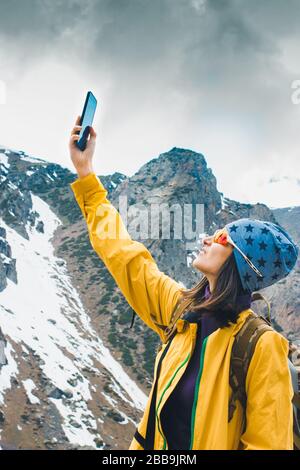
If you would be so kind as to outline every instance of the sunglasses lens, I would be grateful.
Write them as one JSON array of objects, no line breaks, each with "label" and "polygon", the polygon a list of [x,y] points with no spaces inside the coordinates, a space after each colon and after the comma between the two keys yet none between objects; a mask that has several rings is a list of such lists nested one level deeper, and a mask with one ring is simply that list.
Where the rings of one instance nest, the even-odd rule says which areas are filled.
[{"label": "sunglasses lens", "polygon": [[215,232],[214,238],[214,242],[224,245],[228,244],[227,233],[224,229],[220,229]]}]

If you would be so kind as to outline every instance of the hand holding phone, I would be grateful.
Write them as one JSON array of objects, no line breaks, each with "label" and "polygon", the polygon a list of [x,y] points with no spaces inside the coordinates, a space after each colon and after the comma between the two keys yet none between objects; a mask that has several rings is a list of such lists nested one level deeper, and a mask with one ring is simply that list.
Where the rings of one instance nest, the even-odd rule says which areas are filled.
[{"label": "hand holding phone", "polygon": [[[95,170],[93,170],[92,160],[94,153],[96,144],[96,140],[97,134],[92,126],[88,126],[88,131],[85,131],[90,134],[90,138],[86,141],[84,145],[78,146],[76,142],[80,140],[81,136],[88,137],[84,133],[84,127],[79,123],[84,122],[84,116],[87,115],[85,111],[82,115],[77,117],[75,124],[71,132],[71,135],[69,143],[69,147],[71,159],[75,167],[79,177],[82,178]],[[88,95],[86,101],[84,108],[84,111],[88,106]],[[85,150],[81,150],[82,147]]]}]

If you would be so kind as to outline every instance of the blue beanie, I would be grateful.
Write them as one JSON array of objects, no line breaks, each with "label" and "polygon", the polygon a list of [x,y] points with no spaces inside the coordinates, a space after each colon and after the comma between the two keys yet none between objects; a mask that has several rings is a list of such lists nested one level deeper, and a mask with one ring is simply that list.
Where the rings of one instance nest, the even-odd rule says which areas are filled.
[{"label": "blue beanie", "polygon": [[233,251],[242,284],[244,290],[250,292],[264,288],[273,284],[288,275],[295,265],[299,253],[299,249],[285,230],[281,227],[271,222],[254,219],[242,218],[225,225],[226,230],[234,242],[238,247],[250,260],[260,272],[263,277],[259,276],[249,265],[244,258],[234,246]]}]

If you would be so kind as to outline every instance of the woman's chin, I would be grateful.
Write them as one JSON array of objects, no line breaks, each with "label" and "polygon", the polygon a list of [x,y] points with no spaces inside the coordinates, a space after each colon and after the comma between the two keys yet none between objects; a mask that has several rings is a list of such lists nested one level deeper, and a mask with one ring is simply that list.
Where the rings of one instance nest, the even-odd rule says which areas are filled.
[{"label": "woman's chin", "polygon": [[198,269],[196,270],[202,271],[202,265],[201,261],[197,258],[195,258],[192,263],[193,268]]}]

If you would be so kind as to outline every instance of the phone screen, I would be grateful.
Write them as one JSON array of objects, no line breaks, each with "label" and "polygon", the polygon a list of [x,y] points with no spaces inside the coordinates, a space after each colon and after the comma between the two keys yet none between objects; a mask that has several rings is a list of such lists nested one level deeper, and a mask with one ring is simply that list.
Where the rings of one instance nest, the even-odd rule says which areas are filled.
[{"label": "phone screen", "polygon": [[94,116],[97,104],[97,100],[90,90],[87,94],[81,118],[80,124],[82,128],[79,134],[79,138],[76,143],[79,148],[83,151],[86,147],[87,140],[89,133],[89,126],[92,126]]}]

